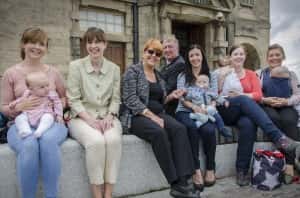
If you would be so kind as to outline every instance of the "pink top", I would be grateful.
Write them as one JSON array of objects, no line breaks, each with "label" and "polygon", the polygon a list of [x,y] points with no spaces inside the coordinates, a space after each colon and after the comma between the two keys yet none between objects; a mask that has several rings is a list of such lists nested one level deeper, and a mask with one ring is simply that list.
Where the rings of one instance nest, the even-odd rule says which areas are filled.
[{"label": "pink top", "polygon": [[[35,108],[31,110],[28,110],[24,111],[26,114],[28,118],[29,122],[31,126],[38,126],[40,119],[45,113],[49,113],[53,115],[55,117],[54,118],[63,116],[63,108],[62,103],[58,95],[55,91],[51,90],[52,91],[49,91],[48,95],[44,97],[40,97],[41,101],[41,104]],[[10,106],[14,107],[14,106],[25,98],[29,98],[32,95],[30,90],[25,90],[23,96],[20,97],[9,105]],[[53,108],[52,106],[53,103]]]},{"label": "pink top", "polygon": [[[18,64],[9,68],[4,72],[2,80],[1,91],[2,112],[6,115],[12,118],[16,117],[20,112],[16,112],[14,108],[9,108],[9,104],[13,102],[24,94],[25,90],[27,90],[28,89],[25,82],[26,73],[25,72],[20,64]],[[49,83],[50,90],[56,91],[60,98],[65,98],[66,94],[65,89],[63,78],[62,76],[57,69],[52,66],[45,65],[49,67],[46,73],[49,79],[50,85]]]},{"label": "pink top", "polygon": [[254,100],[256,101],[260,101],[262,98],[262,89],[260,84],[260,80],[258,79],[257,74],[253,71],[246,69],[245,70],[245,75],[244,77],[240,79],[241,84],[243,88],[244,93],[248,93],[252,94]]}]

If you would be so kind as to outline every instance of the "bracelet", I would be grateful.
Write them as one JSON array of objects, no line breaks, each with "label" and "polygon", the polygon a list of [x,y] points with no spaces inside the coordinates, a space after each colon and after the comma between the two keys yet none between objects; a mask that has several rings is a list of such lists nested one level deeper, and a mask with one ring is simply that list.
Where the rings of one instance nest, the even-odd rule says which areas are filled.
[{"label": "bracelet", "polygon": [[194,109],[196,105],[194,104],[192,104],[191,108],[194,112]]},{"label": "bracelet", "polygon": [[145,115],[149,110],[147,108],[143,110],[142,115]]}]

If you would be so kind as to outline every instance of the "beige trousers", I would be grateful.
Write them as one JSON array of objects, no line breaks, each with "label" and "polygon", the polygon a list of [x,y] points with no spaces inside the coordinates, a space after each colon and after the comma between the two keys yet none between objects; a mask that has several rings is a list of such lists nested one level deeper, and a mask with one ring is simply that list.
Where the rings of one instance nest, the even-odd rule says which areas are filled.
[{"label": "beige trousers", "polygon": [[71,136],[79,142],[85,148],[86,160],[86,165],[90,183],[93,184],[99,185],[104,183],[115,184],[117,179],[118,171],[120,162],[122,145],[122,130],[120,122],[118,119],[114,119],[113,124],[113,128],[109,129],[103,134],[97,130],[89,126],[86,122],[78,118],[70,120],[68,125]]}]

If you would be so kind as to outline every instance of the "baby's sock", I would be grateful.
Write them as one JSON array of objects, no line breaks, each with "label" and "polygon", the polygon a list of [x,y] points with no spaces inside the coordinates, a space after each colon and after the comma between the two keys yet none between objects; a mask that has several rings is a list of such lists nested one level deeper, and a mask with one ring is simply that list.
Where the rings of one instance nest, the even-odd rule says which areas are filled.
[{"label": "baby's sock", "polygon": [[33,133],[32,132],[31,127],[30,127],[27,115],[25,113],[21,113],[23,114],[18,115],[15,120],[16,127],[20,136],[23,138],[27,137],[28,136]]},{"label": "baby's sock", "polygon": [[51,127],[54,122],[54,118],[52,114],[47,113],[45,114],[41,117],[41,118],[38,126],[35,132],[34,131],[34,136],[38,138],[41,137],[42,134]]}]

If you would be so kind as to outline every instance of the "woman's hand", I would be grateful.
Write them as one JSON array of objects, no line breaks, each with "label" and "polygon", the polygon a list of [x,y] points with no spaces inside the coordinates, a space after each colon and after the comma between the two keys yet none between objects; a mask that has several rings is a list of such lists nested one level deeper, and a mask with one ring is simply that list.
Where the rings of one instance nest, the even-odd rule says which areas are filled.
[{"label": "woman's hand", "polygon": [[271,106],[274,107],[279,107],[288,106],[288,99],[284,98],[278,98],[274,100],[275,101],[271,103]]},{"label": "woman's hand", "polygon": [[152,115],[150,118],[151,120],[157,124],[162,128],[164,128],[164,120],[156,115]]},{"label": "woman's hand", "polygon": [[167,96],[166,102],[168,102],[175,99],[179,99],[181,97],[186,94],[186,90],[182,89],[178,89],[173,91]]},{"label": "woman's hand", "polygon": [[152,112],[148,109],[144,109],[144,111],[140,114],[150,119],[157,124],[162,128],[164,128],[164,120],[162,119],[158,116]]},{"label": "woman's hand", "polygon": [[276,102],[277,98],[278,97],[264,97],[262,100],[263,104],[264,104],[272,106],[272,104]]},{"label": "woman's hand", "polygon": [[207,114],[207,113],[206,109],[197,105],[193,105],[192,108],[192,109],[194,113],[198,113]]},{"label": "woman's hand", "polygon": [[101,129],[102,133],[103,133],[112,128],[113,126],[113,119],[114,119],[113,115],[109,114],[106,116],[101,120],[99,120],[99,122]]},{"label": "woman's hand", "polygon": [[284,98],[274,97],[267,97],[262,99],[263,104],[264,104],[274,107],[279,107],[288,106],[288,99]]},{"label": "woman's hand", "polygon": [[31,96],[33,97],[25,98],[20,102],[17,105],[16,103],[15,110],[17,112],[21,112],[31,110],[35,108],[36,107],[41,104],[41,99],[38,97],[37,97]]},{"label": "woman's hand", "polygon": [[101,132],[102,132],[102,128],[100,124],[100,120],[95,119],[91,117],[90,117],[86,119],[85,120],[85,121],[88,125],[97,130]]},{"label": "woman's hand", "polygon": [[232,91],[234,90],[230,91],[229,90],[228,97],[234,97],[239,96],[242,94],[236,91]]}]

